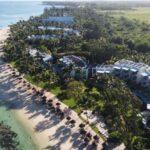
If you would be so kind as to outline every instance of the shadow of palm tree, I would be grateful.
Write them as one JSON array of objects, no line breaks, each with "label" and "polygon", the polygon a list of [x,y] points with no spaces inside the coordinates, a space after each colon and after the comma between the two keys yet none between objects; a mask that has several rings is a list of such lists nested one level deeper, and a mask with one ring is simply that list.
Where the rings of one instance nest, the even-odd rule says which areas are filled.
[{"label": "shadow of palm tree", "polygon": [[[37,124],[35,127],[35,131],[38,132],[42,132],[53,127],[57,125],[62,121],[58,119],[55,114],[53,114],[49,111],[48,111],[44,105],[39,104],[35,103],[40,101],[39,97],[36,96],[27,90],[27,88],[22,86],[17,80],[6,73],[6,75],[4,76],[0,76],[0,106],[4,106],[9,110],[14,110],[25,109],[27,114],[29,114],[29,119],[32,119],[37,117],[41,115],[42,115],[46,118],[42,121],[37,123]],[[80,147],[79,134],[77,133],[73,133],[71,128],[64,126],[66,125],[61,125],[55,132],[53,136],[52,134],[52,138],[51,141],[55,139],[59,140],[58,141],[54,146],[48,146],[44,149],[59,150],[60,150],[61,145],[63,144],[71,137],[70,143],[71,142],[73,146],[73,147],[78,149]],[[4,69],[3,71],[7,71],[7,68],[6,70]],[[1,67],[0,65],[0,69],[1,71]],[[57,97],[52,97],[55,98]]]},{"label": "shadow of palm tree", "polygon": [[65,126],[60,126],[62,127],[58,128],[53,136],[53,139],[50,140],[57,139],[60,141],[58,143],[53,146],[51,146],[51,149],[56,150],[60,150],[60,146],[67,141],[69,137],[70,137],[72,132],[71,133],[71,129]]}]

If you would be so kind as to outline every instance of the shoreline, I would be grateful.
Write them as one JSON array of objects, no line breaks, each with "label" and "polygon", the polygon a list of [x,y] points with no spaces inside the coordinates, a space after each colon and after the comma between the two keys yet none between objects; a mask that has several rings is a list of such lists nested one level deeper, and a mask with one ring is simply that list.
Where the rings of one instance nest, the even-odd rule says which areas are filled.
[{"label": "shoreline", "polygon": [[[12,70],[8,68],[7,64],[4,62],[0,65],[0,69],[3,71],[1,72],[0,73],[0,90],[2,90],[4,99],[6,99],[6,103],[8,103],[11,111],[12,110],[14,112],[17,119],[20,123],[30,135],[32,139],[32,140],[36,145],[38,148],[35,150],[47,149],[45,148],[51,149],[49,148],[56,149],[64,150],[63,149],[67,150],[78,149],[79,147],[78,143],[79,141],[78,139],[80,135],[79,132],[79,126],[82,122],[82,121],[79,117],[76,112],[72,111],[71,112],[71,116],[75,121],[76,119],[76,125],[73,129],[65,125],[66,119],[60,120],[58,119],[56,115],[51,113],[47,108],[46,110],[46,106],[42,106],[41,104],[36,104],[37,98],[35,98],[32,92],[32,90],[29,90],[25,87],[24,87],[23,83],[19,83],[18,80],[11,76],[12,74]],[[4,28],[6,29],[0,30],[0,35],[3,31],[3,35],[1,39],[2,40],[9,36],[7,34],[8,29]],[[55,95],[49,92],[46,92],[47,97],[51,99],[55,99],[55,103],[59,101],[57,100],[59,99],[55,98]],[[88,124],[85,129],[93,135],[95,135],[95,133]],[[98,145],[98,149],[101,149],[102,147],[103,140],[101,138],[100,141]],[[60,102],[61,104],[62,110],[67,107],[66,105]],[[3,84],[7,84],[4,87]],[[13,93],[13,98],[12,96]]]},{"label": "shoreline", "polygon": [[[9,110],[9,111],[12,115],[14,120],[16,120],[16,123],[19,123],[19,125],[22,129],[23,127],[23,130],[27,132],[27,133],[30,137],[32,139],[31,143],[35,146],[36,149],[34,150],[37,150],[40,146],[39,144],[41,143],[40,140],[37,139],[33,130],[34,129],[32,124],[30,120],[29,122],[27,117],[26,116],[25,118],[26,114],[25,110],[21,109],[22,110]],[[3,44],[4,40],[8,38],[9,31],[9,27],[5,27],[7,28],[0,29],[0,45]],[[1,74],[2,74],[0,71],[0,76],[1,78]],[[7,106],[4,107],[7,108]],[[1,81],[0,83],[1,85]]]},{"label": "shoreline", "polygon": [[7,27],[4,27],[6,28],[0,28],[0,42],[2,42],[7,39],[9,34],[9,29],[11,28]]},{"label": "shoreline", "polygon": [[[13,110],[9,110],[8,111],[7,106],[0,106],[0,117],[1,115],[0,121],[4,122],[4,124],[8,125],[11,129],[13,131],[17,134],[16,140],[19,141],[19,144],[17,148],[20,149],[24,150],[28,149],[33,150],[37,150],[37,147],[36,142],[34,142],[29,132],[28,131],[20,121],[19,121],[17,116]],[[3,105],[1,99],[0,105]]]},{"label": "shoreline", "polygon": [[[23,116],[19,116],[19,114],[21,111],[20,112],[17,110],[6,110],[9,111],[6,115],[8,114],[12,121],[15,122],[17,124],[19,123],[18,127],[21,128],[21,132],[23,129],[23,132],[25,132],[28,134],[24,136],[28,136],[32,139],[30,143],[29,144],[33,146],[32,148],[36,150],[39,146],[37,143],[37,142],[34,138],[33,134],[32,133],[30,129],[29,131],[29,127],[24,120],[24,122],[23,123],[22,117],[25,117]],[[9,27],[4,28],[0,29],[0,46],[1,44],[3,45],[4,40],[8,38],[9,31]],[[9,124],[7,120],[7,119],[4,118],[4,119],[6,122],[6,124]],[[7,106],[3,105],[5,106],[3,107],[7,109]],[[2,111],[2,113],[6,113],[4,112],[6,111]],[[1,51],[3,49],[0,48]],[[0,60],[0,64],[1,66],[1,62]],[[12,116],[9,115],[10,113]],[[0,103],[2,101],[1,99]],[[1,71],[0,74],[1,76]],[[18,139],[19,141],[19,136]],[[1,52],[0,50],[0,54]],[[0,55],[1,57],[1,54]],[[0,83],[1,84],[1,81]],[[1,86],[0,87],[1,89]]]}]

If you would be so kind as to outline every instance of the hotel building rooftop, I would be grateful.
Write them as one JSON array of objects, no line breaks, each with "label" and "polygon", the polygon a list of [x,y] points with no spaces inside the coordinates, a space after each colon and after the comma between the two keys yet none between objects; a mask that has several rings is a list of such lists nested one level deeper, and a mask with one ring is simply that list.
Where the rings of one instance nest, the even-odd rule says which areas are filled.
[{"label": "hotel building rooftop", "polygon": [[32,36],[28,36],[28,40],[41,40],[39,39],[47,40],[55,38],[60,38],[60,36],[56,35],[30,35]]},{"label": "hotel building rooftop", "polygon": [[41,30],[49,30],[53,31],[57,30],[60,31],[64,31],[65,33],[74,34],[77,36],[80,36],[80,32],[77,30],[70,28],[64,28],[52,26],[39,26],[38,29]]},{"label": "hotel building rooftop", "polygon": [[53,60],[53,59],[52,55],[46,53],[42,53],[40,52],[36,49],[29,48],[28,50],[30,55],[33,57],[36,57],[38,52],[39,56],[41,56],[44,62],[47,62]]},{"label": "hotel building rooftop", "polygon": [[139,69],[144,68],[145,68],[145,69],[149,67],[149,66],[143,63],[138,63],[128,60],[123,59],[118,61],[114,64],[114,68],[118,69],[122,69],[121,68],[125,70],[129,70],[129,69],[134,72],[139,71]]},{"label": "hotel building rooftop", "polygon": [[113,71],[113,65],[99,65],[95,67],[96,71],[96,74],[107,73],[109,74],[110,73]]},{"label": "hotel building rooftop", "polygon": [[60,22],[66,24],[72,24],[74,21],[74,17],[70,16],[50,16],[50,17],[43,19],[42,18],[42,22]]},{"label": "hotel building rooftop", "polygon": [[62,57],[64,58],[59,59],[60,61],[61,62],[67,66],[72,65],[76,66],[77,67],[86,67],[86,62],[81,58],[77,56],[73,55],[69,55],[67,56]]}]

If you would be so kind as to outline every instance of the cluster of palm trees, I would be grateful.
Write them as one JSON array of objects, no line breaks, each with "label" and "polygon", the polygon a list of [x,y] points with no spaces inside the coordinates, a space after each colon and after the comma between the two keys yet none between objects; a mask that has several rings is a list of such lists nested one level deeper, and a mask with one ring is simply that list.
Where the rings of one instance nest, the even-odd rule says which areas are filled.
[{"label": "cluster of palm trees", "polygon": [[0,148],[5,149],[17,149],[17,147],[19,144],[19,142],[17,140],[17,134],[11,130],[11,128],[3,123],[4,122],[0,122]]},{"label": "cluster of palm trees", "polygon": [[[69,93],[60,98],[63,99],[75,99],[76,105],[76,107],[80,108],[80,110],[85,109],[89,109],[93,110],[93,113],[98,115],[103,115],[105,119],[106,124],[109,130],[109,136],[108,141],[110,142],[121,143],[123,142],[130,150],[133,146],[139,148],[143,148],[147,143],[148,138],[146,134],[148,134],[142,127],[142,118],[137,115],[140,113],[142,107],[142,103],[141,102],[129,89],[124,82],[123,82],[117,78],[115,78],[109,75],[102,75],[97,78],[91,79],[89,79],[87,83],[86,81],[84,84],[78,81],[72,81],[68,82],[69,87],[68,85],[65,89],[63,86],[63,89],[64,93]],[[139,146],[136,142],[131,142],[137,136],[140,144]],[[76,96],[79,94],[81,96]],[[82,90],[84,90],[83,94]]]},{"label": "cluster of palm trees", "polygon": [[[94,80],[94,84],[92,81],[92,86],[96,87],[97,90],[92,91],[92,93],[90,89],[88,96],[86,98],[87,104],[99,114],[103,115],[105,119],[105,121],[109,130],[109,140],[113,142],[115,138],[118,143],[123,142],[126,146],[127,148],[131,149],[133,146],[139,148],[140,146],[141,150],[146,144],[147,146],[148,136],[146,136],[150,133],[146,131],[142,128],[142,118],[137,115],[140,113],[142,107],[142,103],[129,89],[126,85],[125,83],[118,79],[108,75],[102,75],[97,78],[99,79]],[[136,142],[131,142],[137,136],[140,144],[139,146]]]}]

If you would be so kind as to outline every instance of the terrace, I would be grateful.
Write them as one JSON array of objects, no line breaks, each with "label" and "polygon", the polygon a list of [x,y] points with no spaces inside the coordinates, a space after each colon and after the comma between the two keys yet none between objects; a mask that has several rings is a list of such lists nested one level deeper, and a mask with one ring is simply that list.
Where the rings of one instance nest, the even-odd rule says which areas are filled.
[{"label": "terrace", "polygon": [[150,85],[149,82],[150,84],[150,67],[147,65],[143,63],[137,63],[132,61],[126,60],[122,59],[124,60],[117,61],[114,65],[114,69],[113,71],[114,75],[118,76],[124,79],[128,79],[136,81],[137,83],[143,85],[141,86],[146,86],[146,87]]},{"label": "terrace", "polygon": [[104,73],[109,74],[113,71],[113,65],[100,65],[96,66],[95,70],[96,68],[96,74],[100,74]]},{"label": "terrace", "polygon": [[81,58],[74,55],[69,55],[67,56],[62,57],[64,58],[59,59],[61,63],[65,65],[65,66],[69,66],[72,65],[76,67],[86,67],[87,66],[85,61]]},{"label": "terrace", "polygon": [[39,26],[38,29],[43,30],[47,30],[56,31],[54,30],[60,31],[64,31],[66,35],[67,34],[73,34],[77,36],[80,36],[80,32],[77,30],[75,30],[71,28],[63,28],[52,26]]},{"label": "terrace", "polygon": [[40,20],[43,22],[58,22],[66,24],[72,24],[74,21],[74,17],[70,16],[51,16],[51,17],[44,19]]},{"label": "terrace", "polygon": [[89,110],[85,110],[81,113],[81,116],[84,120],[88,121],[90,125],[95,125],[100,133],[101,134],[102,134],[105,139],[109,138],[108,130],[104,121],[104,120],[103,116],[95,114],[93,114],[93,112]]},{"label": "terrace", "polygon": [[30,35],[32,36],[28,36],[28,40],[42,40],[40,39],[44,40],[47,40],[56,38],[60,38],[62,36],[54,35]]}]

